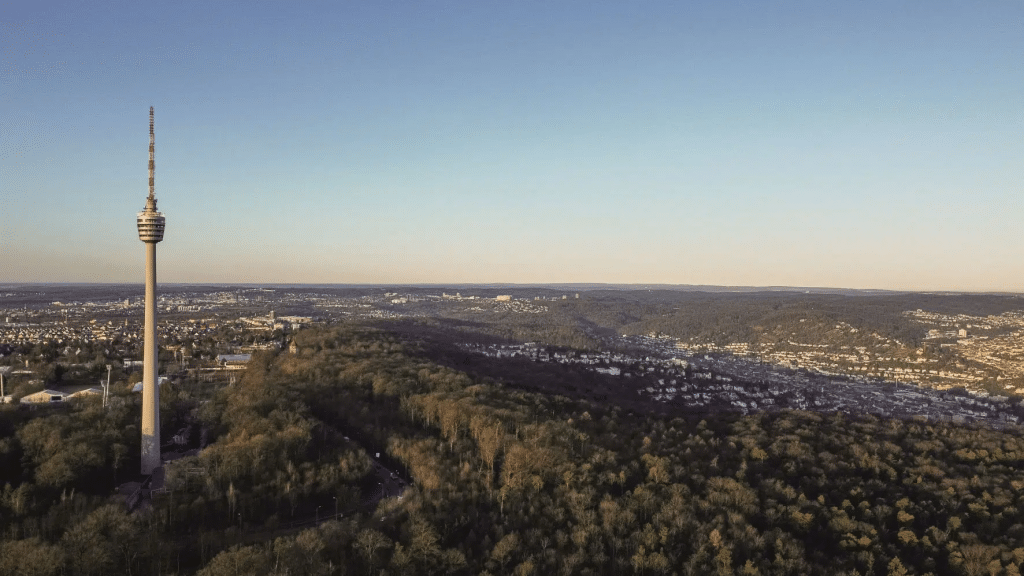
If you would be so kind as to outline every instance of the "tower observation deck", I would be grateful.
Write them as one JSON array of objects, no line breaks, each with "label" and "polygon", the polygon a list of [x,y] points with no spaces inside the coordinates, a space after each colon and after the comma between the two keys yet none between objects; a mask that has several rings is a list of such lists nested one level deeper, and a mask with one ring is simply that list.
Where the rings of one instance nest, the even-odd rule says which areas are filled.
[{"label": "tower observation deck", "polygon": [[162,241],[165,227],[165,219],[162,213],[156,210],[156,200],[153,198],[149,198],[145,210],[138,213],[137,222],[140,240],[146,243],[156,243]]}]

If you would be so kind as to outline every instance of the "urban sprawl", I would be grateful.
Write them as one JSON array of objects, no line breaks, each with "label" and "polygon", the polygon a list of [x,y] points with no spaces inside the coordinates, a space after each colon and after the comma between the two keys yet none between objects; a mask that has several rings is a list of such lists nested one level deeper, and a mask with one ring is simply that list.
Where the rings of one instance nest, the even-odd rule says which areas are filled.
[{"label": "urban sprawl", "polygon": [[[822,411],[858,411],[882,415],[964,421],[982,420],[1000,425],[1018,421],[1024,371],[1024,314],[1017,312],[985,317],[941,314],[914,309],[903,314],[920,325],[924,343],[942,352],[940,356],[876,334],[858,334],[858,329],[842,322],[835,325],[826,341],[800,341],[798,336],[771,342],[711,343],[653,333],[603,336],[600,350],[576,350],[536,343],[455,343],[462,349],[487,356],[572,365],[621,382],[649,400],[692,410],[719,408],[744,412],[789,408]],[[254,351],[288,346],[288,335],[306,325],[340,320],[523,314],[544,315],[551,300],[579,299],[579,294],[522,297],[466,295],[441,291],[435,294],[374,291],[370,294],[346,295],[261,288],[244,288],[213,291],[166,290],[158,299],[161,369],[166,378],[224,373],[243,368]],[[24,292],[0,292],[0,373],[6,377],[5,401],[59,401],[83,390],[42,390],[45,370],[55,362],[72,367],[93,363],[116,364],[124,376],[140,365],[143,300],[138,294],[112,300],[27,302]],[[1002,395],[983,391],[978,383],[1004,382]]]}]

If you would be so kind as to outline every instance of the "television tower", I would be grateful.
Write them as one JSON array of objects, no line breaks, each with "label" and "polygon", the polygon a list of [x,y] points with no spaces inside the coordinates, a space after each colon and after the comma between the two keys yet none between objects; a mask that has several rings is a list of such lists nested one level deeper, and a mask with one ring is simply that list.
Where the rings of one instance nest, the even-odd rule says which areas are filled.
[{"label": "television tower", "polygon": [[155,161],[154,110],[151,106],[149,124],[150,132],[149,155],[149,194],[144,211],[138,212],[137,221],[139,237],[146,247],[144,355],[142,401],[141,457],[141,470],[144,475],[152,474],[156,468],[161,467],[158,371],[158,347],[156,317],[156,244],[163,239],[165,220],[163,214],[157,211],[154,181]]}]

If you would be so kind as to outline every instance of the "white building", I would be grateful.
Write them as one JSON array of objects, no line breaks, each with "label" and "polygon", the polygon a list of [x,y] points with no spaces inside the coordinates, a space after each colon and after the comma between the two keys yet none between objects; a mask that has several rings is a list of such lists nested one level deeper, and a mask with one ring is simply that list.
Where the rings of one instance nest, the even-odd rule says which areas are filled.
[{"label": "white building", "polygon": [[277,320],[286,323],[293,325],[300,325],[307,324],[312,322],[312,317],[298,316],[282,316],[277,318]]},{"label": "white building", "polygon": [[55,402],[64,402],[69,396],[67,393],[60,391],[48,389],[44,389],[44,390],[31,394],[25,396],[21,398],[21,402],[24,403],[41,404]]},{"label": "white building", "polygon": [[[134,385],[131,391],[134,393],[137,392],[141,392],[143,388],[143,383],[139,382]],[[165,376],[161,376],[157,378],[157,384],[158,388],[169,379]]]},{"label": "white building", "polygon": [[252,354],[223,354],[216,357],[216,361],[224,367],[240,369],[244,367],[251,359]]},{"label": "white building", "polygon": [[73,393],[69,395],[69,398],[82,398],[94,396],[103,396],[103,390],[95,387],[91,387]]}]

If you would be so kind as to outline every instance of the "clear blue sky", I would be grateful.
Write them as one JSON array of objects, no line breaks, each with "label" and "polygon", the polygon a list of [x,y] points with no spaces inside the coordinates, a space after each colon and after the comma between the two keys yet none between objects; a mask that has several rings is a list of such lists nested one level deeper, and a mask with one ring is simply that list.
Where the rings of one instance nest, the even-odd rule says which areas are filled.
[{"label": "clear blue sky", "polygon": [[504,2],[7,2],[0,11],[0,281],[142,282],[144,255],[134,224],[147,192],[148,108],[156,108],[156,194],[168,224],[159,248],[159,281],[332,283],[587,282],[818,286],[891,289],[1024,291],[1024,5],[1020,2]]}]

